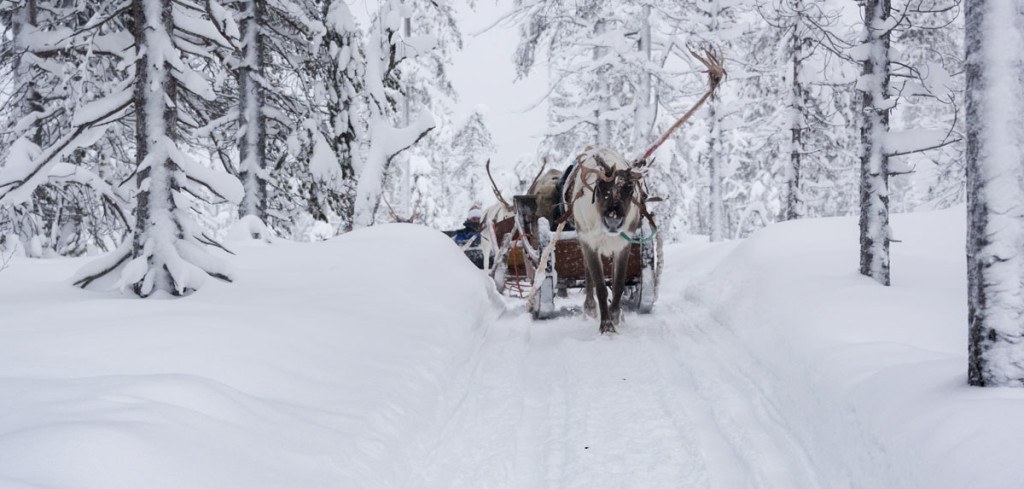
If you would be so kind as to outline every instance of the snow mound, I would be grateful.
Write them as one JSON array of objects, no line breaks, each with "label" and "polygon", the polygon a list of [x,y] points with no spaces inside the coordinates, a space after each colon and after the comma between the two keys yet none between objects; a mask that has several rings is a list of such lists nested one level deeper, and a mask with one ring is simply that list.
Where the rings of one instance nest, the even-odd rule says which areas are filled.
[{"label": "snow mound", "polygon": [[849,487],[921,488],[1017,488],[1024,479],[1024,467],[1017,460],[1024,449],[1024,389],[972,388],[966,384],[967,354],[965,231],[964,208],[946,211],[894,216],[893,229],[899,242],[892,245],[892,287],[885,288],[858,273],[858,225],[855,218],[809,220],[773,225],[745,241],[701,248],[679,265],[704,267],[694,278],[686,294],[691,301],[708,306],[719,323],[733,328],[736,336],[765,366],[765,375],[778,378],[785,391],[771,393],[786,411],[790,426],[798,426],[806,443],[820,449],[812,456],[814,464],[827,473],[844,475]]},{"label": "snow mound", "polygon": [[234,260],[239,272],[235,284],[212,283],[194,296],[172,300],[140,300],[67,288],[65,278],[82,263],[80,259],[16,260],[0,276],[0,428],[0,487],[97,488],[201,488],[394,487],[407,466],[411,446],[421,446],[420,433],[437,417],[441,395],[483,339],[484,327],[497,312],[493,286],[442,233],[413,225],[387,225],[359,231],[326,242],[311,244],[279,243],[272,247],[244,247]]},{"label": "snow mound", "polygon": [[261,219],[253,215],[246,215],[228,227],[225,238],[229,241],[241,241],[256,240],[268,243],[273,242],[274,238],[273,232],[269,229]]}]

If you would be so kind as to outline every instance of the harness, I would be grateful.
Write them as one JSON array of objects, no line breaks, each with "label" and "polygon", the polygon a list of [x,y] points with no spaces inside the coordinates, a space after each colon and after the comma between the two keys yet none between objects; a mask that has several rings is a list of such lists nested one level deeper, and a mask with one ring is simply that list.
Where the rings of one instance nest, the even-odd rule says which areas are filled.
[{"label": "harness", "polygon": [[[587,151],[577,156],[575,163],[566,170],[560,183],[565,182],[564,188],[560,188],[560,195],[561,205],[567,207],[563,214],[555,221],[555,225],[563,225],[573,213],[574,204],[577,199],[583,196],[584,189],[575,189],[576,174],[582,174],[581,181],[583,187],[592,192],[592,199],[596,199],[596,192],[595,183],[588,183],[587,177],[592,174],[602,181],[609,182],[615,180],[615,176],[606,176],[601,170],[584,167],[581,163],[587,155]],[[629,236],[624,230],[618,235],[628,242],[634,244],[643,244],[652,241],[659,231],[653,216],[646,206],[646,201],[640,199],[639,195],[647,195],[648,187],[642,175],[639,179],[634,180],[634,185],[638,185],[640,192],[634,192],[631,201],[637,208],[642,218],[646,219],[650,225],[652,232],[649,236],[643,236],[639,230],[634,236]]]}]

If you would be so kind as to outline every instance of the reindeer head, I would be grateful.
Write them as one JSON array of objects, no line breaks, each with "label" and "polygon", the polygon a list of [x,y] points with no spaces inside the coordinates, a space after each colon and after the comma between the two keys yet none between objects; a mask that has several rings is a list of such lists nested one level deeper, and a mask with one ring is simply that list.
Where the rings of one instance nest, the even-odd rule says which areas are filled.
[{"label": "reindeer head", "polygon": [[632,213],[633,207],[646,198],[641,183],[643,178],[643,174],[635,170],[627,168],[616,168],[608,164],[599,156],[595,154],[593,158],[600,168],[592,168],[580,165],[582,181],[593,193],[593,201],[601,218],[601,222],[607,232],[614,234],[621,232],[630,224],[627,219]]}]

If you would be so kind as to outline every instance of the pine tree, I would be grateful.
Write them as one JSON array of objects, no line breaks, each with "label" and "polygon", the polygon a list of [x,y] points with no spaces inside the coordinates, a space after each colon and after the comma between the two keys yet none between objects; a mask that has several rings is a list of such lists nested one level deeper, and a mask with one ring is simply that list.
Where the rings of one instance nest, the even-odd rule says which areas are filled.
[{"label": "pine tree", "polygon": [[[109,29],[131,33],[131,42],[117,55],[135,61],[127,70],[125,79],[106,94],[76,115],[77,126],[65,139],[98,127],[101,122],[132,109],[134,121],[136,203],[133,230],[116,251],[81,270],[74,284],[86,287],[102,277],[117,273],[117,284],[144,298],[160,290],[177,296],[199,289],[208,275],[230,282],[230,273],[225,263],[209,254],[205,247],[217,243],[194,223],[188,208],[190,195],[202,199],[209,195],[226,202],[240,202],[243,192],[240,183],[232,177],[207,168],[183,151],[182,146],[198,126],[197,120],[208,119],[209,104],[216,99],[213,90],[193,67],[215,60],[214,50],[229,48],[229,43],[204,16],[207,11],[205,5],[183,0],[133,0],[130,7],[105,20]],[[99,117],[85,116],[99,112]]]},{"label": "pine tree", "polygon": [[[1,43],[0,55],[5,77],[12,81],[10,96],[13,102],[0,106],[0,118],[5,126],[0,133],[0,147],[4,148],[0,166],[0,233],[18,237],[29,256],[70,255],[77,256],[93,250],[106,250],[128,227],[126,210],[130,198],[112,184],[128,175],[113,166],[125,149],[101,134],[96,142],[97,131],[84,131],[69,139],[63,139],[81,103],[110,79],[109,65],[88,62],[82,40],[71,35],[100,7],[91,3],[68,3],[42,0],[0,1],[0,23],[10,28],[11,36]],[[104,35],[94,35],[97,51],[107,50],[114,40]],[[92,150],[87,152],[77,148],[91,144]]]},{"label": "pine tree", "polygon": [[486,109],[478,106],[470,115],[466,121],[460,125],[451,138],[452,144],[451,158],[445,158],[454,163],[451,174],[440,178],[450,179],[450,184],[446,186],[449,193],[444,195],[449,211],[445,222],[453,226],[460,224],[467,210],[474,205],[481,206],[484,195],[490,193],[483,167],[483,163],[494,153],[495,149],[492,136],[486,125],[485,115]]},{"label": "pine tree", "polygon": [[967,240],[969,328],[968,382],[977,386],[1024,386],[1024,321],[1024,257],[1021,252],[1024,241],[1024,219],[1020,211],[1024,206],[1024,156],[1019,144],[1024,138],[1024,48],[1024,9],[1019,3],[996,0],[973,0],[966,3],[966,23],[968,236]]},{"label": "pine tree", "polygon": [[326,99],[326,118],[324,138],[334,157],[335,162],[329,162],[337,171],[336,175],[327,182],[321,183],[332,191],[332,206],[340,215],[344,227],[351,228],[354,215],[354,204],[356,181],[356,167],[360,166],[360,140],[365,131],[365,125],[358,115],[366,62],[361,33],[351,12],[343,0],[323,1],[322,11],[326,29],[320,58],[324,60],[323,82],[318,93],[323,93]]},{"label": "pine tree", "polygon": [[[237,82],[238,115],[237,124],[239,163],[238,174],[246,193],[239,207],[239,217],[252,216],[267,222],[270,212],[292,204],[296,197],[277,188],[286,188],[281,175],[270,175],[275,170],[290,175],[302,170],[282,170],[285,164],[300,165],[305,161],[315,162],[316,140],[310,141],[307,134],[305,150],[289,150],[287,142],[297,128],[312,125],[318,103],[308,89],[316,77],[308,64],[290,61],[294,59],[313,59],[316,55],[315,44],[324,34],[325,28],[322,22],[313,20],[313,4],[304,0],[247,0],[230,4],[238,15],[237,26],[229,29],[228,35],[237,35],[235,46],[236,59],[231,60]],[[276,219],[273,227],[286,231],[292,223]]]}]

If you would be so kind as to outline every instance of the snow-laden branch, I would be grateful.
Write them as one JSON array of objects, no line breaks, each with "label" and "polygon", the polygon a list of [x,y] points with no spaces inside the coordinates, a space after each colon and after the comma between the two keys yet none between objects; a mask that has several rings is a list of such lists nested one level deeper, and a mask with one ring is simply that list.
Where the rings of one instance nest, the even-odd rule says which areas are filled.
[{"label": "snow-laden branch", "polygon": [[387,168],[394,157],[417,142],[436,126],[434,118],[429,112],[421,112],[418,118],[408,126],[401,128],[392,127],[385,119],[379,118],[371,124],[371,144],[367,157],[359,174],[355,205],[354,227],[363,227],[372,225],[379,205]]},{"label": "snow-laden branch", "polygon": [[950,139],[950,133],[946,131],[927,129],[910,129],[886,134],[883,144],[883,149],[889,157],[893,157],[907,155],[940,148],[960,141],[960,139]]}]

